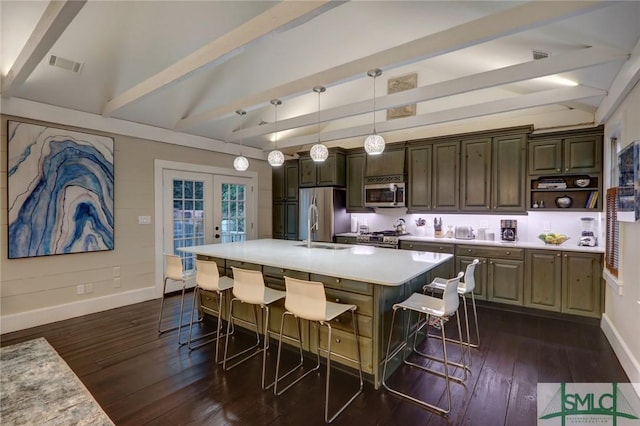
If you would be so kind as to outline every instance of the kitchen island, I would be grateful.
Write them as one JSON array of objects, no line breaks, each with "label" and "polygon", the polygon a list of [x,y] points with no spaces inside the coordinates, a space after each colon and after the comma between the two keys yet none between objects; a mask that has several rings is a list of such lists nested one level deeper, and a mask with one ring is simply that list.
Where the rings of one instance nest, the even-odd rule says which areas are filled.
[{"label": "kitchen island", "polygon": [[[363,369],[368,378],[379,388],[390,325],[393,304],[405,299],[413,292],[418,291],[435,276],[444,276],[454,258],[451,254],[406,250],[392,250],[367,246],[355,246],[340,244],[316,243],[310,248],[300,241],[262,239],[242,242],[187,247],[178,250],[196,254],[199,259],[216,261],[221,274],[232,275],[232,267],[262,271],[267,285],[284,291],[284,276],[323,282],[327,296],[332,301],[356,304]],[[342,315],[331,322],[334,332],[332,350],[354,359],[356,353],[352,335],[350,315]],[[326,348],[326,330],[322,329],[318,340],[316,325],[306,323],[303,327],[304,349],[315,354],[318,347]],[[282,301],[272,305],[269,331],[278,332],[284,305]],[[217,305],[214,294],[205,292],[202,302],[204,312],[213,311]],[[396,321],[394,334],[395,346],[403,334],[404,321]],[[286,336],[296,336],[292,320],[284,331]],[[246,312],[238,312],[239,316],[249,319],[253,316],[247,307]],[[355,368],[354,363],[335,358],[339,362]]]}]

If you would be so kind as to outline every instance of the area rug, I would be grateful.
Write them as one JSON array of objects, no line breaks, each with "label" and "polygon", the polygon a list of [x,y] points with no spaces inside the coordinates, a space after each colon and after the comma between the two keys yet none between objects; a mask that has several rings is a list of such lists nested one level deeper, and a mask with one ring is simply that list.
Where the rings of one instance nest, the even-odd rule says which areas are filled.
[{"label": "area rug", "polygon": [[44,337],[22,343],[0,348],[0,424],[7,425],[114,425],[80,380]]}]

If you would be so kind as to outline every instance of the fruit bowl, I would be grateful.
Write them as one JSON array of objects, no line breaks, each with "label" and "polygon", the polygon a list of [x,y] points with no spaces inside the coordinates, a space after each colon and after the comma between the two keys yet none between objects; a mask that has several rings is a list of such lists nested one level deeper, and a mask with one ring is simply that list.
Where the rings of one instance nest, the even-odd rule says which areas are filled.
[{"label": "fruit bowl", "polygon": [[538,238],[546,244],[549,245],[561,245],[570,238],[565,235],[551,232],[543,233],[538,235]]}]

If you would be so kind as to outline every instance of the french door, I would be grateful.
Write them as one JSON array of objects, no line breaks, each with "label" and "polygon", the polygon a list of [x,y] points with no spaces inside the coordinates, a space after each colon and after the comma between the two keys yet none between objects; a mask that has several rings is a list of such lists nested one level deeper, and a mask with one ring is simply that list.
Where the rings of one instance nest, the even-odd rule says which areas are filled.
[{"label": "french door", "polygon": [[192,272],[195,268],[195,255],[178,251],[179,248],[197,245],[226,243],[255,238],[253,203],[254,198],[249,195],[254,191],[251,178],[172,170],[164,170],[163,177],[163,230],[163,253],[171,253],[182,257],[184,272]]}]

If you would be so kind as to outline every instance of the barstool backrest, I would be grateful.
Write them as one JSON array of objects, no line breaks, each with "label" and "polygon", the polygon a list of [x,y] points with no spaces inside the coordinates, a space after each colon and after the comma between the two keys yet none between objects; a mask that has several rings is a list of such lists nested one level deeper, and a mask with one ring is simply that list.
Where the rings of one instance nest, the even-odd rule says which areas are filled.
[{"label": "barstool backrest", "polygon": [[217,263],[213,261],[196,260],[196,281],[197,285],[205,290],[214,291],[220,291],[219,282],[219,273]]},{"label": "barstool backrest", "polygon": [[179,256],[171,254],[165,254],[165,277],[170,279],[180,281],[184,279],[183,274],[183,268],[181,259]]},{"label": "barstool backrest", "polygon": [[260,304],[264,303],[265,287],[262,272],[254,270],[249,270],[232,267],[234,283],[233,288],[233,295],[244,302],[254,304]]},{"label": "barstool backrest", "polygon": [[442,299],[442,308],[439,310],[443,312],[443,315],[450,315],[454,313],[458,310],[459,304],[458,287],[460,280],[464,274],[463,272],[460,272],[457,277],[450,279],[446,281]]},{"label": "barstool backrest", "polygon": [[325,320],[326,316],[326,296],[324,286],[321,282],[302,280],[285,276],[286,293],[285,304],[285,309],[298,317],[313,321],[318,321]]},{"label": "barstool backrest", "polygon": [[476,266],[479,262],[479,259],[474,259],[473,262],[467,265],[463,281],[460,286],[466,293],[472,292],[475,288],[475,277],[474,275]]}]

